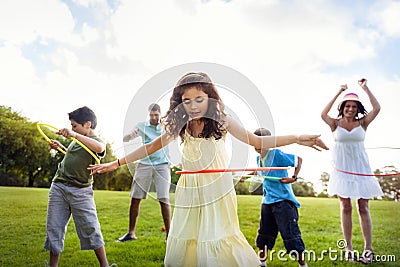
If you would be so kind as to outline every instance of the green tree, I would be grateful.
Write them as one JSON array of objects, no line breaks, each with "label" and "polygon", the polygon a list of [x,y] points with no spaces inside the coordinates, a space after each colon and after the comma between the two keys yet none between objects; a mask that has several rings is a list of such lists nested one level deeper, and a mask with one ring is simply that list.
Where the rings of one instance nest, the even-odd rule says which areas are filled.
[{"label": "green tree", "polygon": [[[249,183],[247,182],[234,181],[235,185],[234,186],[236,193],[236,194],[241,195],[245,195],[256,194],[258,193],[252,192],[249,189]],[[262,188],[262,185],[261,186]]]},{"label": "green tree", "polygon": [[176,186],[180,177],[180,174],[176,174],[177,171],[181,171],[182,169],[182,164],[178,164],[178,165],[170,167],[171,177],[171,186],[170,188],[171,192],[175,192]]},{"label": "green tree", "polygon": [[316,195],[316,193],[314,189],[313,183],[304,181],[305,180],[299,179],[296,182],[292,183],[292,185],[293,191],[296,196],[304,196],[315,197]]},{"label": "green tree", "polygon": [[326,172],[323,172],[321,175],[320,182],[322,186],[322,190],[318,195],[318,197],[328,197],[327,189],[328,187],[328,183],[330,178],[330,174]]},{"label": "green tree", "polygon": [[[60,152],[51,150],[46,140],[40,134],[37,129],[36,122],[31,122],[26,118],[15,112],[9,107],[0,106],[0,185],[28,186],[49,187],[56,172],[59,164],[64,155]],[[104,189],[115,188],[112,184],[115,172],[96,175],[94,185],[96,189]],[[49,138],[57,140],[67,148],[72,141],[56,134],[45,127],[41,128]],[[107,142],[106,147],[108,152],[102,162],[108,162],[116,159],[111,147]],[[123,180],[129,179],[130,175],[126,175],[122,170],[116,174],[121,176],[125,179],[119,179],[119,184]],[[124,184],[123,188],[130,187],[130,182]]]},{"label": "green tree", "polygon": [[135,163],[130,163],[122,166],[115,171],[110,173],[109,179],[107,181],[107,190],[120,191],[129,191],[131,187],[132,182],[132,178],[134,175],[134,173],[136,165]]},{"label": "green tree", "polygon": [[[108,173],[96,174],[94,176],[94,183],[93,185],[95,189],[104,190],[108,189],[109,185],[110,182],[111,184],[112,179],[115,174],[115,172],[106,172]],[[110,143],[106,143],[106,153],[105,157],[101,159],[101,162],[108,162],[116,160],[116,156],[114,155],[113,150]]]},{"label": "green tree", "polygon": [[[129,191],[131,187],[132,182],[132,178],[134,174],[136,165],[135,163],[129,163],[128,165],[124,165],[119,168],[115,171],[106,173],[98,174],[94,175],[94,188],[102,190],[125,191]],[[107,143],[106,148],[106,156],[100,162],[108,162],[115,161],[117,158],[114,153],[114,152],[110,143]]]},{"label": "green tree", "polygon": [[394,200],[395,201],[399,201],[400,199],[400,174],[395,175],[391,176],[379,176],[379,174],[392,174],[397,173],[399,172],[397,168],[395,166],[391,165],[392,166],[385,166],[382,170],[378,169],[373,172],[377,175],[378,181],[384,193],[386,199]]},{"label": "green tree", "polygon": [[30,187],[34,186],[35,180],[45,180],[49,173],[49,147],[40,135],[36,129],[36,124],[23,117],[18,113],[13,111],[8,107],[0,106],[0,171],[3,177],[12,177],[12,181],[8,180],[9,185],[25,185]]}]

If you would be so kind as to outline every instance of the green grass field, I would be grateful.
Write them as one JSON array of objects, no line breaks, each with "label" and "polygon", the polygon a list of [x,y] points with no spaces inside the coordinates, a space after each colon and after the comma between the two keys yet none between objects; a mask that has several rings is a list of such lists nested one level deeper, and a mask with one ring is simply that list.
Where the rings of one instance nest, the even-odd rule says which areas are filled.
[{"label": "green grass field", "polygon": [[[163,259],[165,251],[165,235],[161,230],[163,224],[158,203],[152,198],[142,202],[140,215],[137,228],[137,234],[138,240],[125,243],[118,243],[114,240],[126,232],[128,224],[128,211],[130,200],[128,192],[95,191],[95,198],[103,234],[106,244],[106,250],[110,264],[117,263],[119,267],[128,266],[163,266]],[[45,230],[48,189],[0,187],[0,266],[45,266],[44,262],[48,259],[48,251],[43,249]],[[337,199],[306,198],[298,198],[302,206],[299,210],[300,216],[300,226],[307,251],[315,251],[315,258],[308,262],[309,266],[363,266],[359,263],[348,263],[340,260],[341,254],[332,250],[338,250],[337,241],[342,238],[339,213],[339,204]],[[374,263],[369,266],[400,266],[400,226],[398,222],[400,215],[400,203],[381,201],[371,201],[370,206],[373,223],[373,241],[376,255],[387,259],[392,257],[391,262],[380,262]],[[96,258],[93,251],[80,251],[78,238],[75,232],[73,221],[71,219],[66,237],[65,249],[60,258],[60,266],[98,266]],[[238,213],[242,230],[250,244],[254,246],[254,242],[257,231],[261,196],[238,196]],[[297,262],[291,261],[287,255],[279,260],[277,252],[284,249],[282,241],[279,237],[274,248],[276,252],[272,260],[267,260],[268,266],[298,266]],[[363,242],[358,217],[354,209],[353,225],[353,241],[355,249],[362,250]],[[331,258],[337,256],[338,260],[331,260],[329,256],[331,250]]]}]

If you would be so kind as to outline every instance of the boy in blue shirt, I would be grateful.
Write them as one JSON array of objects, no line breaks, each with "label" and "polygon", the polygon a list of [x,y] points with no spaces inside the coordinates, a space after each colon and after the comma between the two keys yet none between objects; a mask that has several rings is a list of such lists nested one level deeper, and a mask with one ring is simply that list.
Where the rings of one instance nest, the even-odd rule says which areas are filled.
[{"label": "boy in blue shirt", "polygon": [[[261,155],[257,157],[258,166],[263,167],[295,167],[293,177],[288,179],[288,174],[286,170],[272,170],[259,173],[264,176],[283,177],[279,180],[263,179],[263,198],[262,202],[260,223],[256,240],[256,244],[259,249],[259,256],[262,263],[261,266],[266,266],[267,250],[271,250],[274,246],[278,232],[280,232],[287,252],[297,256],[298,262],[301,267],[307,266],[303,253],[305,249],[298,223],[298,209],[300,205],[294,194],[290,183],[295,182],[298,174],[301,168],[302,158],[295,155],[285,153],[278,149],[260,150],[255,150]],[[253,133],[259,136],[270,136],[271,132],[267,129],[263,128],[259,128]]]}]

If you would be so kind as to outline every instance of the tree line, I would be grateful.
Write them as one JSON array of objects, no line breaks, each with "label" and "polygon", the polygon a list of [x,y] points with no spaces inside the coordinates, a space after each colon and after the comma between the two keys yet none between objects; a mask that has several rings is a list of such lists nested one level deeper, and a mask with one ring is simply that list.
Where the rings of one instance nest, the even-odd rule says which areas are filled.
[{"label": "tree line", "polygon": [[[42,187],[50,187],[53,178],[57,170],[58,164],[62,160],[63,154],[54,150],[51,150],[47,142],[39,133],[36,126],[36,122],[31,122],[29,119],[22,116],[17,112],[13,111],[10,107],[0,106],[0,185],[7,186]],[[131,185],[131,175],[126,165],[116,171],[111,173],[97,174],[95,177],[94,188],[104,190],[124,190]],[[51,139],[57,140],[66,147],[70,144],[71,140],[58,135],[53,132],[43,128],[44,133]],[[106,150],[107,152],[103,162],[111,161],[116,159],[110,143],[106,143]]]},{"label": "tree line", "polygon": [[[36,126],[36,122],[32,122],[11,109],[11,107],[0,106],[0,186],[50,187],[52,179],[63,156],[61,153],[50,149],[48,144],[44,138],[38,132]],[[100,190],[127,191],[130,190],[132,179],[135,169],[135,164],[127,164],[113,172],[95,175],[93,187]],[[374,170],[385,196],[384,199],[400,201],[400,175],[392,176],[379,176],[379,174],[384,174],[398,172],[396,166],[386,166],[381,169]],[[328,197],[327,190],[327,186],[330,176],[327,172],[323,172],[319,180],[322,187],[322,192],[318,193],[314,190],[314,184],[305,180],[300,177],[298,181],[291,185],[296,196]],[[242,183],[238,182],[235,186],[237,194],[262,194],[262,186],[254,186],[250,189],[248,183]],[[43,129],[49,138],[58,140],[67,148],[71,140],[50,132]],[[171,166],[171,181],[175,186],[180,176],[175,172],[182,169],[181,165]],[[108,162],[116,159],[110,143],[106,143],[106,148],[107,152],[105,158],[101,162]],[[175,187],[171,185],[171,190],[173,193]]]}]

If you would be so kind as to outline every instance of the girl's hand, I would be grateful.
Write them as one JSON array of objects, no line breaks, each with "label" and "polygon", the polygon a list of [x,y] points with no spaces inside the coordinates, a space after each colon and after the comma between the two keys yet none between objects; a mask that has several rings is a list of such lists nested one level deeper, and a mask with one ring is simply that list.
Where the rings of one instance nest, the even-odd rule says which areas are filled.
[{"label": "girl's hand", "polygon": [[321,136],[319,135],[302,135],[298,137],[298,139],[297,144],[311,147],[318,151],[322,151],[323,149],[328,150],[330,150],[329,149],[319,137]]},{"label": "girl's hand", "polygon": [[98,173],[102,173],[109,172],[116,170],[119,166],[117,161],[112,161],[114,162],[111,162],[100,164],[89,165],[88,170],[91,170],[91,175]]},{"label": "girl's hand", "polygon": [[77,133],[69,129],[65,128],[61,129],[55,133],[61,135],[67,138],[73,137],[75,138]]}]

